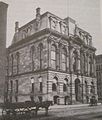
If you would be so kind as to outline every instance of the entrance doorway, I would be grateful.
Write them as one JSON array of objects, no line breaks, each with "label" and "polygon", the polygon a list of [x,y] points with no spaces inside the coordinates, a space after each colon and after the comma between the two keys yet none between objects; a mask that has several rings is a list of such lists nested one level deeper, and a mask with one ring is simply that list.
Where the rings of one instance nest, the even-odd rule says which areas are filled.
[{"label": "entrance doorway", "polygon": [[69,104],[69,96],[65,96],[64,100],[64,104],[67,105]]},{"label": "entrance doorway", "polygon": [[75,81],[75,93],[76,101],[77,101],[81,102],[82,96],[81,94],[82,92],[81,88],[82,90],[81,86],[80,81],[81,80],[77,79]]},{"label": "entrance doorway", "polygon": [[59,96],[54,96],[53,98],[54,104],[58,104],[58,100]]}]

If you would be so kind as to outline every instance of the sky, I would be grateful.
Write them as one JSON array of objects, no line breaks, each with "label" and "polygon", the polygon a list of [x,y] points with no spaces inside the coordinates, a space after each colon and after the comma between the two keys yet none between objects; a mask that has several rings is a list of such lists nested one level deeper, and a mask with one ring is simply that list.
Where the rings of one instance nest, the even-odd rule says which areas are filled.
[{"label": "sky", "polygon": [[102,54],[101,43],[102,33],[101,35],[102,27],[102,0],[1,0],[6,3],[9,4],[8,9],[7,29],[7,48],[10,44],[11,46],[11,41],[12,41],[15,29],[15,22],[18,21],[19,21],[19,25],[21,26],[34,19],[35,17],[35,12],[37,7],[40,7],[41,9],[41,14],[42,14],[47,11],[48,11],[62,18],[67,18],[65,17],[69,16],[76,20],[77,25],[91,34],[93,38],[93,44],[96,48],[97,49],[96,54]]}]

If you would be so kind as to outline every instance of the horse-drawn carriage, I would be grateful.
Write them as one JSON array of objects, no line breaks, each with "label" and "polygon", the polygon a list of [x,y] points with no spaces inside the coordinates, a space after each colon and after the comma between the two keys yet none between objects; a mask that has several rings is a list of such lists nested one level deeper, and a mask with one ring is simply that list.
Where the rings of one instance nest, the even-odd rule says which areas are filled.
[{"label": "horse-drawn carriage", "polygon": [[90,100],[90,104],[88,105],[93,106],[97,105],[97,98],[96,100],[95,96],[92,96]]},{"label": "horse-drawn carriage", "polygon": [[26,101],[24,102],[20,102],[12,103],[8,102],[6,103],[2,103],[0,106],[2,109],[2,119],[4,120],[8,120],[8,118],[12,119],[12,120],[16,119],[14,120],[18,119],[17,120],[20,118],[25,118],[29,117],[29,118],[35,115],[36,116],[40,108],[44,108],[45,110],[45,115],[48,115],[48,110],[50,105],[52,105],[52,101],[37,102],[31,101]]}]

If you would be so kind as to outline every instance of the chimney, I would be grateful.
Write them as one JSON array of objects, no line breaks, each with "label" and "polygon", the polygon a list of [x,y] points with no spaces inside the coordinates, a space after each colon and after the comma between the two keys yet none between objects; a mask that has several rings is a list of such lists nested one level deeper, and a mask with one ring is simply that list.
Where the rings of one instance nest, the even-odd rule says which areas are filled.
[{"label": "chimney", "polygon": [[15,32],[18,32],[19,26],[19,22],[17,20],[15,23]]},{"label": "chimney", "polygon": [[39,22],[40,20],[40,10],[39,6],[36,10],[36,21]]}]

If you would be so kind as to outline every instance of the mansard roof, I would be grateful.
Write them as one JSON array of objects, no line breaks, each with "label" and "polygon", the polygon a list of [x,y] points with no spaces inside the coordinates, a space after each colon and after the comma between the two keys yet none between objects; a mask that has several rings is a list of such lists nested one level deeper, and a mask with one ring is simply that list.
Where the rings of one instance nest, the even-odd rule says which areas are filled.
[{"label": "mansard roof", "polygon": [[[54,24],[59,24],[59,26],[60,28],[62,24],[62,28],[61,29],[63,30],[59,30],[55,29],[57,30],[54,29],[54,30],[62,34],[64,34],[69,37],[71,37],[69,36],[75,37],[76,40],[82,43],[85,42],[83,43],[92,45],[92,36],[87,32],[76,25],[76,21],[73,19],[69,17],[68,17],[64,19],[61,18],[49,12],[47,12],[41,15],[40,14],[39,12],[38,17],[36,13],[36,18],[24,25],[19,28],[19,26],[20,25],[16,24],[18,26],[15,26],[15,32],[12,42],[11,47],[14,44],[18,43],[18,42],[23,40],[23,41],[29,37],[32,36],[40,31],[41,31],[48,28],[48,29],[52,29],[54,28],[52,28],[54,23],[53,23],[51,23],[51,19],[54,22],[56,23]],[[50,25],[52,24],[52,26]]]}]

